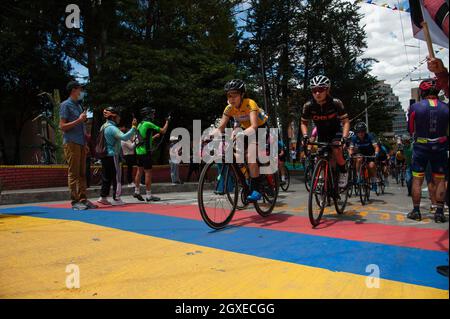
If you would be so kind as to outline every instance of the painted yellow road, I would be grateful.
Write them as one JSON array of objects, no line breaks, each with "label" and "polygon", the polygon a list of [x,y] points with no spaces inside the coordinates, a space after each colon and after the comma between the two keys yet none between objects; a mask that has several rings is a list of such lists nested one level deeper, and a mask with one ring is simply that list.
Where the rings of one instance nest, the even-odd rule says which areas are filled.
[{"label": "painted yellow road", "polygon": [[[363,276],[311,267],[236,253],[133,233],[79,222],[21,216],[0,215],[0,298],[321,298],[449,298],[448,291],[381,279],[379,288],[368,288],[366,284],[367,277]],[[80,289],[66,289],[66,266],[74,263],[80,268]]]}]

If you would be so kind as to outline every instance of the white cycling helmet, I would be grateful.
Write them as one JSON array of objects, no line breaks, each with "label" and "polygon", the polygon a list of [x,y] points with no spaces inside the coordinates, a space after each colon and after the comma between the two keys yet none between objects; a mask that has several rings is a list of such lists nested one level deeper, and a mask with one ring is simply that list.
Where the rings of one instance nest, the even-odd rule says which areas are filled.
[{"label": "white cycling helmet", "polygon": [[331,82],[329,78],[323,75],[320,75],[316,76],[312,79],[311,79],[309,87],[312,89],[314,88],[321,87],[327,87],[327,88],[331,87]]}]

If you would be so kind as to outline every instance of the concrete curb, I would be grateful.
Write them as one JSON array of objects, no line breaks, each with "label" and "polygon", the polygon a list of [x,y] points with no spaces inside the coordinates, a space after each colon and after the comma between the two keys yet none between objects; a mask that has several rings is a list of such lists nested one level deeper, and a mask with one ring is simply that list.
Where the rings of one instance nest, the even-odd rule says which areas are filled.
[{"label": "concrete curb", "polygon": [[[43,202],[64,201],[70,201],[70,194],[67,188],[59,187],[61,188],[50,188],[10,191],[3,191],[0,195],[0,206],[5,205],[12,205]],[[152,193],[159,194],[189,192],[197,192],[198,183],[187,183],[180,185],[173,185],[170,183],[156,183],[152,185]],[[97,199],[100,195],[100,186],[94,186],[88,189],[87,193],[88,199]],[[122,195],[124,196],[133,195],[134,191],[134,187],[122,186]],[[293,180],[298,180],[302,173],[295,171],[290,171]],[[145,187],[141,185],[141,194],[145,194]],[[212,183],[208,188],[213,187]],[[112,187],[110,193],[112,195]]]},{"label": "concrete curb", "polygon": [[[3,192],[0,196],[0,205],[11,205],[42,202],[63,201],[70,201],[70,194],[68,190],[69,189],[62,188],[58,189],[36,189],[15,191],[9,191]],[[173,185],[169,183],[152,184],[152,193],[157,194],[189,192],[197,192],[198,183],[186,183],[182,185]],[[88,188],[87,195],[89,199],[97,199],[100,195],[100,187],[98,186]],[[123,186],[122,191],[123,196],[131,195],[135,192],[133,187]],[[145,194],[145,187],[141,186],[141,194]],[[112,187],[111,189],[110,195],[112,192]]]}]

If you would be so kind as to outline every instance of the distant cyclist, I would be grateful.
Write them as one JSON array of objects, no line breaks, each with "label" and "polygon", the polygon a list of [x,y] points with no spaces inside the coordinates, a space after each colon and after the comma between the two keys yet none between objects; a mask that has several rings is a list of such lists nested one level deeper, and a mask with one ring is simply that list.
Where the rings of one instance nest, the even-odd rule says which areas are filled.
[{"label": "distant cyclist", "polygon": [[[380,154],[380,149],[377,143],[372,135],[367,132],[367,126],[364,122],[360,122],[356,124],[354,129],[356,133],[351,140],[350,149],[349,151],[350,155],[357,154],[364,156],[376,157]],[[376,171],[377,169],[376,164],[374,159],[370,159],[368,162],[368,167],[370,179],[371,179],[372,191],[377,191],[377,176]],[[359,171],[362,163],[362,158],[356,158],[356,170]]]},{"label": "distant cyclist", "polygon": [[317,128],[319,142],[330,143],[336,144],[332,148],[333,157],[337,163],[337,169],[339,173],[339,187],[346,188],[348,181],[348,173],[346,167],[346,162],[343,153],[343,145],[347,144],[350,128],[350,122],[346,111],[342,102],[338,99],[332,97],[330,93],[331,89],[331,82],[329,78],[323,75],[320,75],[313,78],[310,82],[309,87],[312,91],[313,99],[303,106],[303,112],[301,118],[301,131],[303,135],[303,146],[307,145],[309,140],[308,131],[309,121],[312,120]]}]

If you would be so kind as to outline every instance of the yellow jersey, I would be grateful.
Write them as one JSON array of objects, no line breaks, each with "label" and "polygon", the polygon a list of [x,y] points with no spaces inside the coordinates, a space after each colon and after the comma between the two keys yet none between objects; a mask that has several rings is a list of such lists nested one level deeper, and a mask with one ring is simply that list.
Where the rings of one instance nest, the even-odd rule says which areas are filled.
[{"label": "yellow jersey", "polygon": [[244,99],[239,109],[229,105],[224,110],[223,114],[229,117],[233,117],[240,125],[243,129],[247,129],[251,126],[250,117],[250,112],[258,112],[258,126],[262,126],[267,122],[268,118],[267,114],[260,108],[258,106],[254,100],[248,99]]},{"label": "yellow jersey", "polygon": [[396,153],[396,157],[397,161],[400,161],[401,162],[406,160],[406,158],[404,154],[402,154],[404,153],[399,151]]}]

